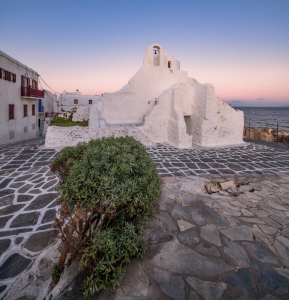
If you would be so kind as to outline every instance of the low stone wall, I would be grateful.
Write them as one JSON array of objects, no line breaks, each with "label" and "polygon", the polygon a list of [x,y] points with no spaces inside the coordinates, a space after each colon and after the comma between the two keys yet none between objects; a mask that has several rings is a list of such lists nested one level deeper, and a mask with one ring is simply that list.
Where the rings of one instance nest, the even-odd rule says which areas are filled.
[{"label": "low stone wall", "polygon": [[56,147],[73,146],[77,144],[79,142],[86,142],[90,140],[91,139],[90,137],[89,130],[88,126],[83,127],[81,126],[70,126],[66,127],[56,126],[49,126],[47,130],[45,142],[45,146],[48,147]]},{"label": "low stone wall", "polygon": [[[244,128],[243,135],[244,138],[251,139],[261,140],[269,142],[277,142],[277,129],[267,128],[262,128],[262,129],[249,127],[245,126]],[[278,133],[278,142],[289,145],[289,131],[279,130]]]},{"label": "low stone wall", "polygon": [[87,126],[49,126],[46,134],[45,143],[45,147],[56,147],[75,146],[79,142],[87,142],[94,139],[105,137],[110,137],[133,136],[135,139],[148,146],[152,146],[154,143],[144,134],[136,127],[127,125],[127,126],[102,127],[98,127],[92,129],[91,127]]}]

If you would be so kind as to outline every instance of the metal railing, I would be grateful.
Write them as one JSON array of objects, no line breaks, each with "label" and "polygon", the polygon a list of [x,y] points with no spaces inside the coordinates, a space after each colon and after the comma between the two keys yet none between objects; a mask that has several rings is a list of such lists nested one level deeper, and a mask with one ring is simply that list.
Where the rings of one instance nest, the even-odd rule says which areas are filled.
[{"label": "metal railing", "polygon": [[36,89],[35,89],[30,86],[28,87],[21,87],[21,96],[35,97],[38,98],[44,98],[44,91],[43,91]]},{"label": "metal railing", "polygon": [[58,116],[59,113],[57,112],[46,112],[45,114],[45,118],[53,117]]}]

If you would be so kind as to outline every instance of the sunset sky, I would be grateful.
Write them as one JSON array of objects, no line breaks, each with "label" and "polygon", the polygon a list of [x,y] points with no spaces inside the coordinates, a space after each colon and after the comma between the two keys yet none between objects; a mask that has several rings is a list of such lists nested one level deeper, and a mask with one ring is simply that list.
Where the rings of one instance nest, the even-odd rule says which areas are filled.
[{"label": "sunset sky", "polygon": [[154,43],[160,44],[181,63],[181,70],[187,71],[189,76],[195,78],[202,83],[212,83],[219,98],[235,106],[289,106],[289,0],[226,0],[196,1],[144,0],[88,1],[58,0],[18,1],[1,1],[0,14],[1,25],[0,34],[0,50],[37,71],[51,88],[60,93],[65,90],[71,92],[78,89],[84,94],[92,95],[116,91],[123,87],[138,70],[142,63],[143,57],[148,46]]}]

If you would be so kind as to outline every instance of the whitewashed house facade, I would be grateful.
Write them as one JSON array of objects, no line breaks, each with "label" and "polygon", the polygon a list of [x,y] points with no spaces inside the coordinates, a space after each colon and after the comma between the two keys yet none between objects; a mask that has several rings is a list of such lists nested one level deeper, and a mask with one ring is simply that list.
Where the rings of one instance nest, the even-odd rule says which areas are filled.
[{"label": "whitewashed house facade", "polygon": [[57,102],[51,106],[51,102],[50,97],[57,101],[56,96],[47,91],[41,90],[38,89],[38,84],[39,74],[35,71],[0,50],[0,144],[8,143],[22,140],[35,138],[39,136],[39,130],[41,125],[44,125],[42,131],[44,135],[45,120],[42,124],[41,120],[43,115],[45,119],[45,112],[52,111],[57,109]]},{"label": "whitewashed house facade", "polygon": [[75,107],[88,106],[92,105],[97,103],[101,96],[97,95],[81,95],[81,93],[77,89],[76,92],[68,92],[64,91],[63,93],[59,95],[59,104],[60,110],[64,110],[66,111],[75,108]]}]

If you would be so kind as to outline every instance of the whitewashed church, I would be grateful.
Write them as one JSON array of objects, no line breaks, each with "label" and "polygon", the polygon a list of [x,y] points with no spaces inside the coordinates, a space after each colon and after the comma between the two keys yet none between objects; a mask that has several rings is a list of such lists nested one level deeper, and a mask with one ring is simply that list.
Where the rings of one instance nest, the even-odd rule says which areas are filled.
[{"label": "whitewashed church", "polygon": [[115,137],[128,135],[133,136],[146,145],[165,142],[178,147],[187,148],[196,145],[208,147],[243,144],[244,113],[231,107],[216,96],[213,85],[198,83],[196,79],[188,77],[187,71],[180,71],[180,62],[171,55],[163,50],[162,45],[154,44],[147,49],[142,65],[139,70],[122,89],[114,93],[106,93],[96,101],[96,103],[87,107],[78,108],[74,118],[89,119],[89,127],[67,127],[49,126],[46,137],[45,147],[53,147],[75,145],[79,142],[104,137],[115,136]]}]

